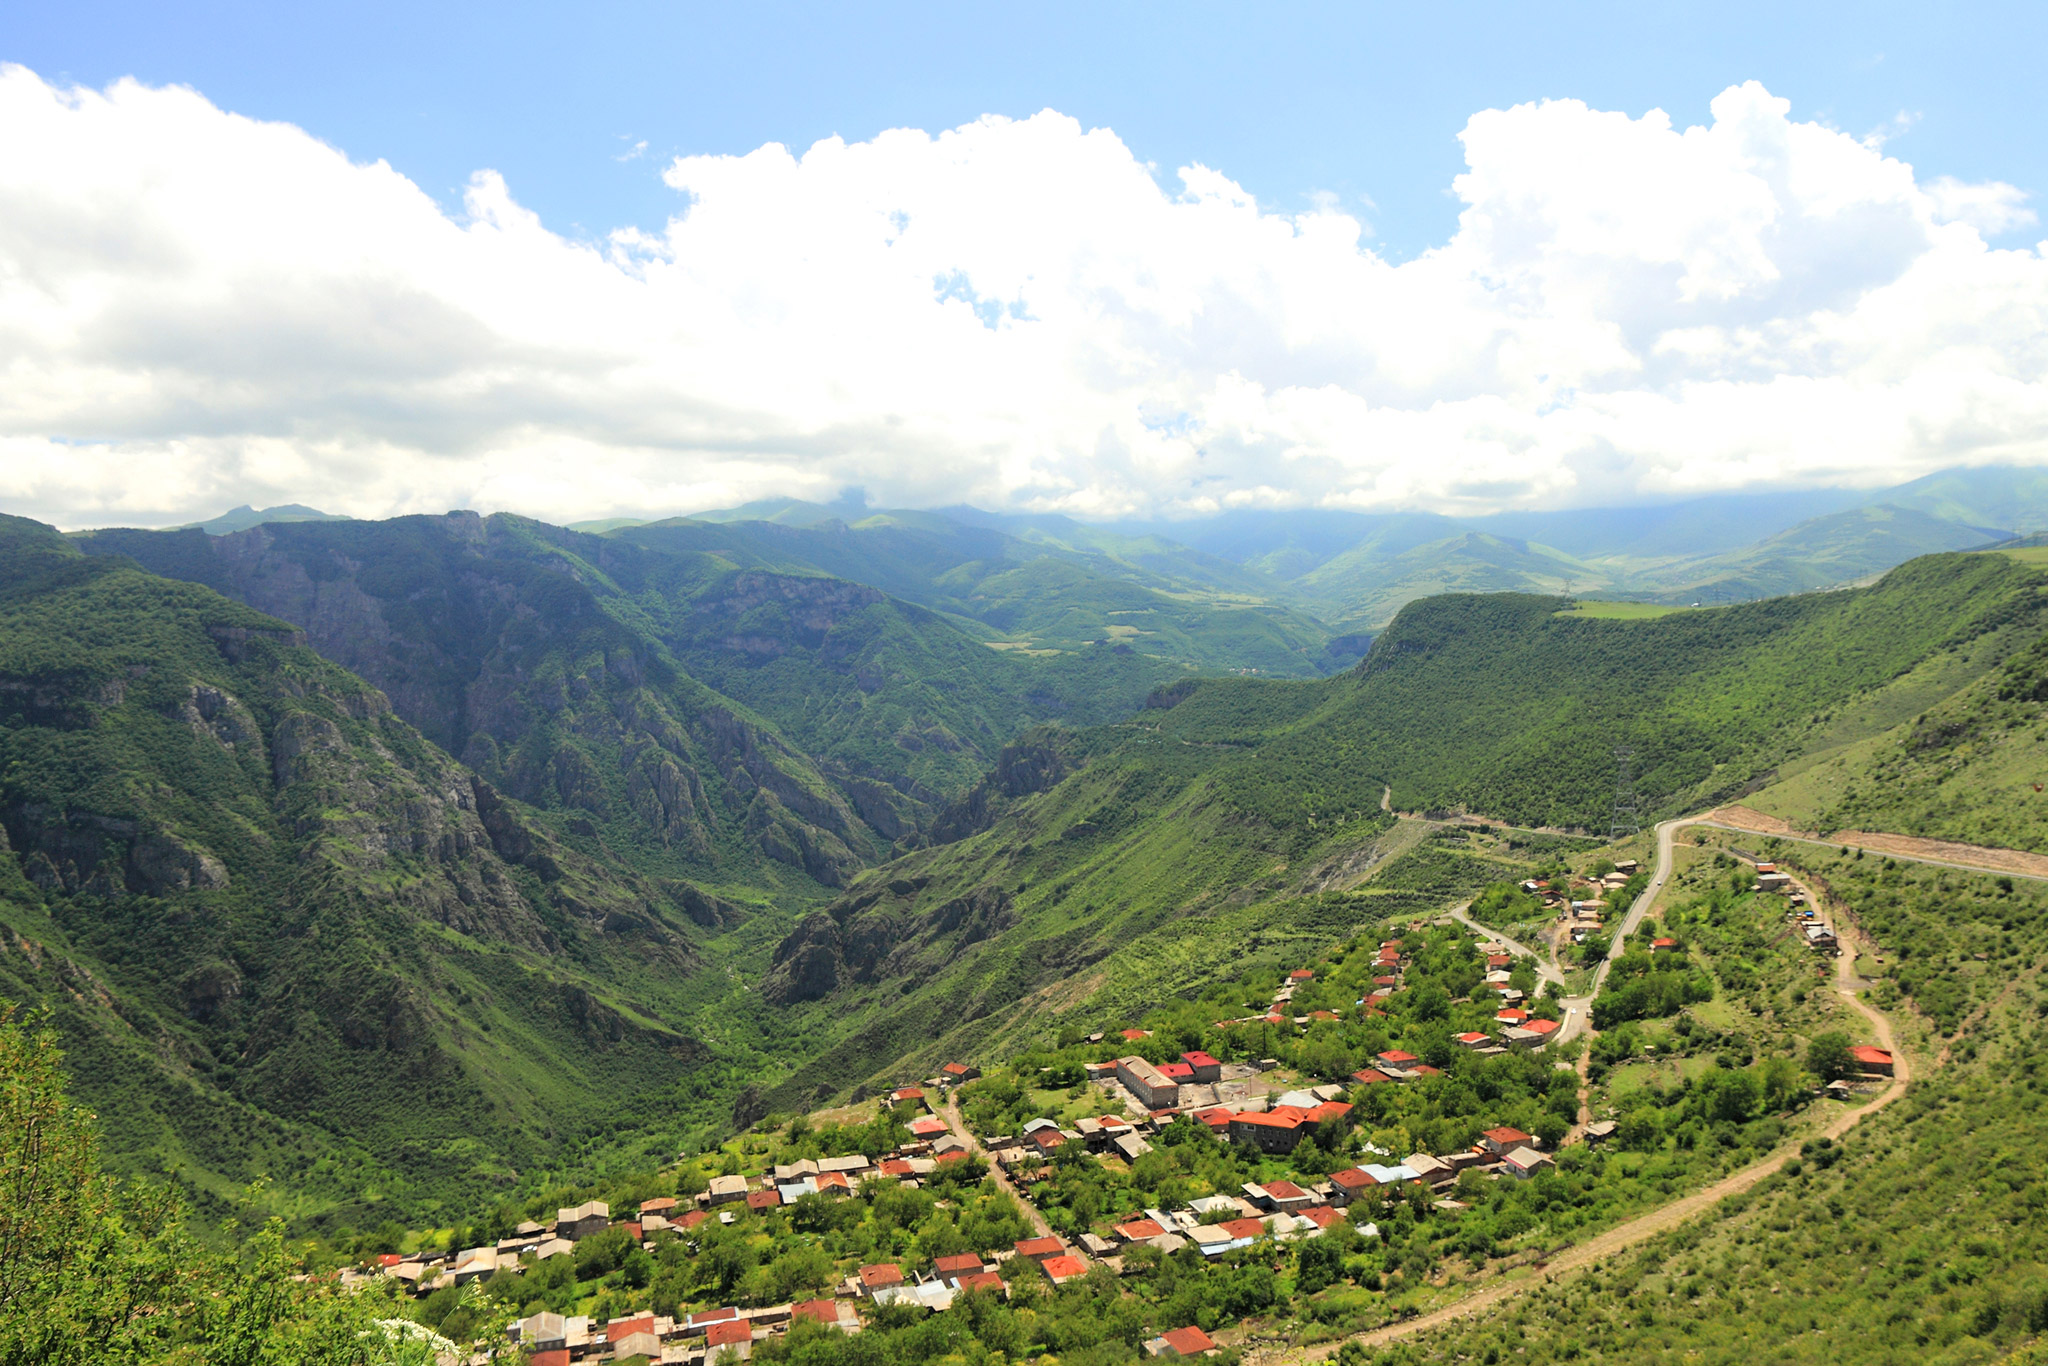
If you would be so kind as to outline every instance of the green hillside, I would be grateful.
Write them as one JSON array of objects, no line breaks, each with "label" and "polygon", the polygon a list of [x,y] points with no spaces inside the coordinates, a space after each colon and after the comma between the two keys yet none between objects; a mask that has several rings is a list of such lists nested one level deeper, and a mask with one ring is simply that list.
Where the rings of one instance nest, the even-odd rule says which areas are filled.
[{"label": "green hillside", "polygon": [[281,1207],[303,1217],[361,1223],[383,1208],[412,1216],[511,1183],[530,1165],[558,1162],[593,1133],[657,1104],[670,1125],[693,1080],[714,1074],[718,1051],[689,1023],[692,1012],[729,990],[709,968],[721,926],[745,912],[683,881],[644,878],[561,845],[524,808],[461,767],[393,713],[385,696],[313,653],[295,628],[195,585],[155,577],[116,557],[84,557],[48,528],[10,518],[0,525],[0,817],[9,856],[0,859],[0,995],[54,1006],[81,1093],[103,1113],[113,1151],[127,1168],[174,1168],[210,1202],[265,1174]]},{"label": "green hillside", "polygon": [[[1112,1009],[1147,1007],[1194,985],[1252,944],[1340,937],[1375,917],[1371,897],[1427,866],[1411,855],[1380,868],[1384,790],[1397,810],[1470,811],[1525,826],[1607,828],[1618,743],[1632,746],[1644,822],[1738,794],[1780,765],[1842,740],[1830,725],[1936,655],[1950,661],[1941,686],[1961,690],[2017,643],[2048,631],[2043,575],[2006,557],[1951,555],[1916,560],[1871,588],[1634,620],[1569,615],[1562,600],[1515,595],[1449,596],[1410,604],[1355,673],[1329,681],[1188,680],[1158,694],[1146,712],[1121,726],[1039,738],[1012,751],[1003,769],[933,828],[941,844],[867,873],[781,944],[765,992],[793,1006],[819,1001],[860,1024],[849,1040],[791,1078],[775,1100],[785,1106],[883,1070],[901,1052],[923,1061],[983,1046],[1014,1022],[1019,1001],[1033,1020],[1070,1009],[1104,1022]],[[1504,866],[1479,866],[1430,884],[1439,905],[1506,875]]]}]

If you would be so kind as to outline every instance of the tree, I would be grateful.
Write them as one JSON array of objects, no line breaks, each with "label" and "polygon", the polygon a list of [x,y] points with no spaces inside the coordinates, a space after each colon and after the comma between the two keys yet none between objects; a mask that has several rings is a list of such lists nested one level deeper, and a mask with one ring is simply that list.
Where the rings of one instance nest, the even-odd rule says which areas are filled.
[{"label": "tree", "polygon": [[95,1116],[70,1103],[64,1092],[60,1052],[44,1016],[33,1029],[7,1004],[0,1007],[0,1361],[112,1361],[139,1358],[164,1337],[159,1306],[175,1289],[181,1212],[174,1195],[164,1188],[137,1187],[125,1190],[99,1169]]},{"label": "tree", "polygon": [[1853,1066],[1848,1036],[1840,1032],[1828,1032],[1816,1036],[1809,1042],[1806,1061],[1808,1069],[1827,1082],[1843,1078],[1851,1073]]}]

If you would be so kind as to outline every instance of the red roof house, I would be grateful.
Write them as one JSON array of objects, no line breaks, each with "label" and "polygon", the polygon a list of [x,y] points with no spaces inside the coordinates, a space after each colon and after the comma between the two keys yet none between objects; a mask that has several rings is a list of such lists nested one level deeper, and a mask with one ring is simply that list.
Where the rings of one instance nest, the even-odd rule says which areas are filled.
[{"label": "red roof house", "polygon": [[864,1289],[871,1291],[903,1285],[905,1280],[899,1264],[869,1264],[859,1269],[858,1276]]},{"label": "red roof house", "polygon": [[1889,1076],[1894,1075],[1895,1059],[1890,1052],[1867,1045],[1858,1045],[1850,1049],[1851,1057],[1863,1072]]},{"label": "red roof house", "polygon": [[1481,1137],[1482,1144],[1489,1152],[1504,1155],[1518,1147],[1530,1145],[1535,1141],[1531,1135],[1512,1127],[1504,1126],[1485,1131]]},{"label": "red roof house", "polygon": [[1053,1285],[1058,1286],[1087,1275],[1087,1264],[1077,1257],[1065,1254],[1044,1259],[1040,1264],[1044,1272]]},{"label": "red roof house", "polygon": [[1217,1349],[1214,1340],[1198,1326],[1191,1325],[1162,1334],[1158,1341],[1173,1355],[1183,1357],[1196,1357]]},{"label": "red roof house", "polygon": [[1063,1255],[1067,1249],[1060,1239],[1048,1236],[1017,1241],[1015,1245],[1015,1254],[1020,1257],[1041,1261],[1047,1258]]}]

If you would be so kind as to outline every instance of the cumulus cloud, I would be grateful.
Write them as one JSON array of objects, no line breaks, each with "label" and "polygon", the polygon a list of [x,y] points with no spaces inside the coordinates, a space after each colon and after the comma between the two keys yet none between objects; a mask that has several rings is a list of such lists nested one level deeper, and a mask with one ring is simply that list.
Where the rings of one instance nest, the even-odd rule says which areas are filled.
[{"label": "cumulus cloud", "polygon": [[293,127],[236,117],[183,88],[64,89],[16,66],[0,70],[0,503],[71,526],[201,516],[231,502],[302,501],[364,515],[476,505],[554,518],[699,509],[777,492],[823,498],[856,484],[886,504],[974,503],[1107,515],[1298,505],[1479,510],[1805,482],[1887,482],[1959,462],[2048,460],[2048,260],[1986,241],[2035,221],[2012,186],[1920,179],[1876,144],[1789,117],[1788,104],[1753,83],[1726,90],[1698,128],[1555,101],[1475,114],[1465,129],[1460,225],[1445,245],[1397,265],[1371,250],[1367,226],[1327,199],[1296,215],[1267,210],[1219,170],[1190,165],[1165,184],[1115,136],[1054,113],[732,156],[679,158],[664,171],[678,206],[664,230],[580,243],[549,232],[494,173],[479,172],[454,217],[383,162],[360,164]]}]

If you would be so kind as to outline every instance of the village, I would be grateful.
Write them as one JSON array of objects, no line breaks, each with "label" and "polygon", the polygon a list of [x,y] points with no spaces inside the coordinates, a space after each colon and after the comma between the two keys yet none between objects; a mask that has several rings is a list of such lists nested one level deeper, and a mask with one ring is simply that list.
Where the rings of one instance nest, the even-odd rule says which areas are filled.
[{"label": "village", "polygon": [[[798,1331],[858,1332],[879,1314],[948,1313],[969,1296],[1045,1295],[1092,1276],[1118,1278],[1172,1257],[1233,1266],[1249,1256],[1339,1234],[1344,1248],[1384,1245],[1383,1225],[1450,1227],[1499,1185],[1540,1187],[1565,1164],[1584,1177],[1587,1153],[1616,1141],[1618,1120],[1588,1115],[1573,1061],[1546,1057],[1564,1033],[1555,992],[1531,997],[1528,959],[1471,927],[1442,920],[1287,971],[1248,1013],[1158,1021],[1074,1039],[1042,1060],[1022,1057],[988,1077],[976,1063],[955,1060],[870,1102],[871,1126],[899,1137],[889,1149],[794,1156],[706,1176],[700,1187],[617,1210],[597,1199],[522,1223],[492,1244],[430,1254],[385,1254],[367,1272],[419,1297],[481,1285],[567,1257],[600,1236],[652,1254],[692,1247],[709,1231],[815,1225],[821,1203],[875,1199],[882,1190],[926,1191],[948,1205],[991,1185],[1013,1201],[1029,1226],[999,1246],[850,1265],[809,1299],[597,1316],[534,1311],[512,1322],[507,1334],[537,1366],[641,1361],[709,1366],[749,1359],[759,1345]],[[1783,894],[1806,943],[1831,953],[1832,937],[1788,877],[1761,863],[1752,892]],[[1534,879],[1518,889],[1556,911],[1566,933],[1598,932],[1604,901],[1578,901]],[[1154,1357],[1198,1357],[1215,1350],[1214,1325],[1175,1323],[1144,1342]],[[1444,1092],[1456,1073],[1502,1099],[1454,1114]],[[1891,1055],[1862,1045],[1852,1055],[1863,1077],[1889,1077]],[[1638,871],[1627,862],[1589,884],[1616,895]],[[1113,1189],[1099,1209],[1073,1197],[1093,1180]],[[1374,1140],[1395,1133],[1435,1140],[1399,1151]],[[1656,937],[1652,957],[1675,952],[1675,940]],[[1847,1097],[1858,1083],[1837,1079],[1827,1093]]]}]

